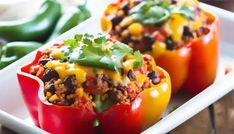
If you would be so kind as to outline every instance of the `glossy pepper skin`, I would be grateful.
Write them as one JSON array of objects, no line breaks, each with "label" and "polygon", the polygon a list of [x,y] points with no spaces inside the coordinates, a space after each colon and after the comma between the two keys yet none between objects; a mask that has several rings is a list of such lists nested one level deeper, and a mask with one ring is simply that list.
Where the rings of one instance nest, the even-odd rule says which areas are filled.
[{"label": "glossy pepper skin", "polygon": [[[208,19],[208,25],[204,26],[207,32],[202,36],[192,40],[181,47],[175,50],[167,50],[164,46],[156,45],[161,47],[155,47],[157,42],[156,40],[151,47],[145,43],[141,44],[143,45],[133,45],[133,48],[144,51],[146,50],[151,48],[150,54],[155,58],[157,65],[161,67],[167,71],[170,75],[172,82],[172,93],[176,93],[182,89],[184,89],[192,95],[196,95],[202,91],[211,84],[213,83],[216,77],[216,74],[218,62],[219,38],[219,22],[218,18],[214,15],[204,10],[201,10],[205,15]],[[117,13],[118,9],[116,8],[118,4],[123,2],[123,0],[120,0],[115,3],[108,5],[107,10],[104,14],[101,19],[101,25],[103,30],[110,33],[113,26],[112,22],[106,16],[113,13]],[[127,23],[131,23],[131,19]],[[163,34],[160,30],[159,32]],[[160,36],[158,40],[160,41]],[[137,48],[136,46],[141,46]]]},{"label": "glossy pepper skin", "polygon": [[45,0],[37,14],[36,14],[30,18],[26,18],[14,21],[4,22],[0,22],[0,37],[4,38],[9,41],[44,41],[49,35],[52,31],[54,26],[61,15],[61,7],[59,3],[55,0]]},{"label": "glossy pepper skin", "polygon": [[[171,91],[171,87],[170,78],[167,72],[160,68],[155,66],[154,60],[152,60],[153,64],[154,64],[153,69],[157,72],[161,79],[160,83],[154,86],[149,89],[146,89],[137,96],[135,100],[128,104],[116,104],[112,106],[108,109],[104,111],[100,112],[96,112],[92,110],[80,109],[71,107],[63,106],[57,106],[47,102],[44,96],[44,85],[42,81],[37,77],[29,74],[30,67],[36,64],[41,57],[42,53],[39,51],[36,56],[33,62],[29,64],[18,69],[17,74],[18,79],[24,99],[35,123],[47,131],[53,133],[85,133],[90,134],[98,132],[107,133],[121,133],[125,134],[130,133],[139,133],[146,128],[153,124],[160,119],[170,99]],[[96,127],[92,126],[95,119],[99,119],[98,120],[100,124]],[[144,67],[140,68],[143,72]]]},{"label": "glossy pepper skin", "polygon": [[17,41],[19,42],[14,42],[8,43],[4,46],[3,47],[0,53],[1,53],[0,56],[0,69],[1,69],[12,63],[17,60],[21,58],[27,54],[33,51],[42,46],[42,44],[38,42],[21,42]]},{"label": "glossy pepper skin", "polygon": [[196,95],[202,91],[211,84],[212,84],[216,77],[217,68],[218,62],[219,38],[219,22],[217,17],[210,13],[204,11],[210,22],[210,24],[207,28],[208,32],[204,35],[198,38],[193,40],[187,44],[183,47],[174,51],[167,50],[162,54],[156,57],[156,61],[158,65],[165,69],[169,73],[172,80],[172,89],[173,93],[178,92],[182,87],[188,92],[192,95]]},{"label": "glossy pepper skin", "polygon": [[91,15],[90,11],[86,8],[86,5],[80,5],[76,7],[74,7],[70,9],[62,15],[60,19],[58,21],[51,35],[48,40],[49,41],[62,34],[72,28],[89,18]]}]

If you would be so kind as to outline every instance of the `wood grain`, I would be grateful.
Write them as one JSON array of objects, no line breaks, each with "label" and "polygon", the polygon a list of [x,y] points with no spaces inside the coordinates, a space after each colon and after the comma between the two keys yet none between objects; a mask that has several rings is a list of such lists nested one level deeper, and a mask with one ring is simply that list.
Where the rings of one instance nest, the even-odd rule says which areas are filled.
[{"label": "wood grain", "polygon": [[[234,134],[234,91],[233,91],[227,95],[214,104],[215,116],[215,120],[217,132],[217,134]],[[210,122],[208,113],[208,109],[206,109],[204,110],[192,118],[175,129],[171,132],[169,133],[172,134],[209,134],[211,133]]]}]

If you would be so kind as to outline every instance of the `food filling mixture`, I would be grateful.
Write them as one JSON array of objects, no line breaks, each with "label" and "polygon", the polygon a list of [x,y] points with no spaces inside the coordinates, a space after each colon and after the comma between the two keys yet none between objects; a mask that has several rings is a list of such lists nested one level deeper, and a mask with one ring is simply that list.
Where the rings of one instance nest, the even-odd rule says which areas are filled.
[{"label": "food filling mixture", "polygon": [[210,24],[210,20],[206,17],[206,13],[200,8],[197,0],[118,0],[120,2],[111,4],[107,7],[103,16],[101,20],[103,30],[109,32],[112,36],[112,38],[127,44],[135,50],[139,50],[143,52],[153,49],[157,50],[157,53],[159,53],[163,50],[175,50],[187,44],[192,40],[200,37],[208,32],[207,26]]},{"label": "food filling mixture", "polygon": [[156,85],[160,82],[163,76],[160,72],[156,72],[156,66],[152,57],[148,55],[141,55],[139,51],[133,51],[133,49],[122,43],[107,38],[107,35],[100,34],[96,37],[86,34],[84,35],[75,35],[75,38],[66,40],[63,44],[56,44],[42,52],[42,55],[37,64],[32,66],[30,70],[30,73],[41,78],[44,83],[44,94],[48,102],[56,105],[65,106],[70,106],[89,109],[95,108],[96,111],[102,111],[108,108],[114,104],[122,104],[131,103],[143,90]]}]

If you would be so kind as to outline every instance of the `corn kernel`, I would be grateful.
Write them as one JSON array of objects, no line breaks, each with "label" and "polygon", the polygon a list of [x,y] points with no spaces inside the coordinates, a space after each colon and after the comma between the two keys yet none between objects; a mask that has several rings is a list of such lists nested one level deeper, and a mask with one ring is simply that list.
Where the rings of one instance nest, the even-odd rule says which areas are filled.
[{"label": "corn kernel", "polygon": [[60,51],[62,50],[57,49],[53,50],[53,52],[51,54],[54,59],[58,59],[64,54]]},{"label": "corn kernel", "polygon": [[129,33],[134,36],[140,36],[141,35],[143,30],[143,26],[139,23],[135,23],[131,24],[128,28]]},{"label": "corn kernel", "polygon": [[51,97],[52,96],[51,92],[46,92],[46,97]]},{"label": "corn kernel", "polygon": [[53,62],[49,61],[48,63],[47,61],[46,67],[49,69],[53,69],[54,65],[53,66]]},{"label": "corn kernel", "polygon": [[126,73],[135,66],[132,65],[134,65],[135,59],[130,59],[132,60],[128,60],[124,62],[123,63],[123,68],[125,73]]},{"label": "corn kernel", "polygon": [[135,21],[131,18],[133,17],[126,17],[121,21],[120,25],[121,27],[125,27],[128,26],[134,22]]},{"label": "corn kernel", "polygon": [[129,33],[128,34],[128,30],[124,30],[121,34],[122,37],[125,38],[127,37]]},{"label": "corn kernel", "polygon": [[80,98],[84,95],[84,93],[83,88],[77,88],[76,93],[77,97]]},{"label": "corn kernel", "polygon": [[92,102],[93,106],[96,107],[96,103]]},{"label": "corn kernel", "polygon": [[53,102],[59,99],[55,93],[54,95],[49,98],[49,101],[52,102]]},{"label": "corn kernel", "polygon": [[86,72],[84,70],[78,69],[78,71],[76,73],[76,78],[78,83],[82,83],[86,81]]},{"label": "corn kernel", "polygon": [[66,77],[67,75],[67,73],[65,67],[61,66],[57,66],[56,68],[55,66],[55,71],[58,72],[60,78],[62,78],[62,79]]}]

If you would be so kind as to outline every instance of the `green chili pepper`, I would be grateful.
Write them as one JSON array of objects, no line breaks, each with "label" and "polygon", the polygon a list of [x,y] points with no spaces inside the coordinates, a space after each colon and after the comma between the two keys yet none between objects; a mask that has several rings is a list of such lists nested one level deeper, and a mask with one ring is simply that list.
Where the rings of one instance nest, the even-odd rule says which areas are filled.
[{"label": "green chili pepper", "polygon": [[63,15],[59,20],[56,25],[54,31],[53,30],[52,34],[48,40],[49,41],[65,32],[79,24],[89,18],[91,15],[90,11],[86,8],[86,5],[80,5],[76,7],[74,7],[70,9],[66,12]]},{"label": "green chili pepper", "polygon": [[1,52],[0,65],[0,69],[1,69],[12,63],[17,60],[29,53],[38,48],[41,46],[42,46],[42,44],[37,42],[12,42],[7,44],[2,48]]},{"label": "green chili pepper", "polygon": [[61,15],[61,5],[55,0],[45,0],[40,9],[36,15],[30,18],[26,18],[14,21],[6,21],[0,22],[0,37],[7,39],[9,41],[33,41],[31,40],[40,41],[44,41],[49,36],[52,31],[54,26]]}]

